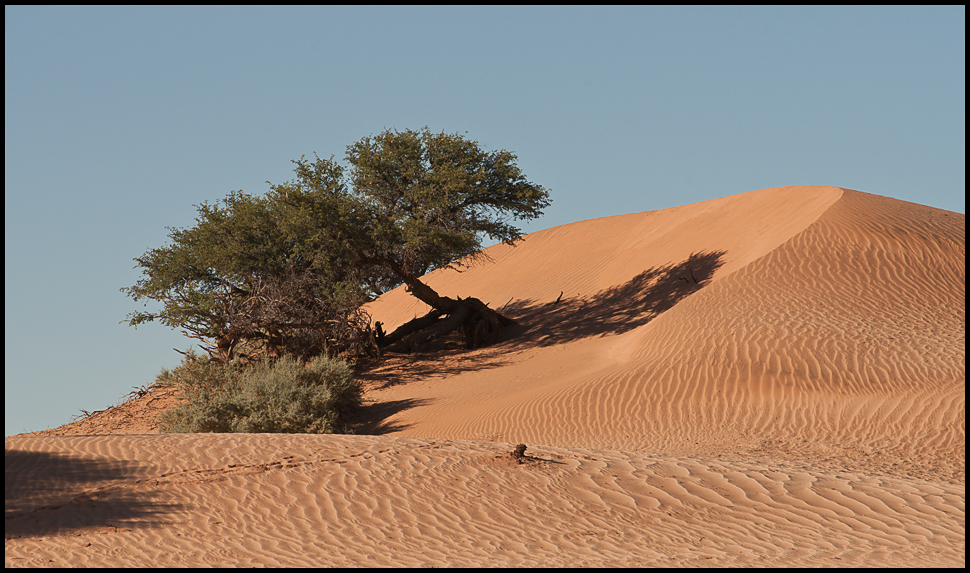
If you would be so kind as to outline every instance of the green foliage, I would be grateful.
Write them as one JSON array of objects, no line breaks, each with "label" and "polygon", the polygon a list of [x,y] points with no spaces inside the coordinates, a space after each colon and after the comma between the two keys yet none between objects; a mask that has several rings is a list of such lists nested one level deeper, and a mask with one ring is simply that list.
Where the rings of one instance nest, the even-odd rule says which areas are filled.
[{"label": "green foliage", "polygon": [[480,251],[482,236],[512,244],[521,238],[521,231],[508,223],[508,219],[527,220],[537,218],[550,203],[546,189],[527,181],[515,163],[516,156],[508,151],[486,152],[474,141],[457,134],[432,134],[426,126],[422,131],[386,131],[373,138],[367,137],[348,148],[347,159],[351,166],[351,183],[371,218],[367,244],[370,257],[381,259],[411,276],[419,276],[435,268],[446,266]]},{"label": "green foliage", "polygon": [[155,249],[136,259],[145,275],[132,287],[121,290],[136,300],[150,299],[164,303],[160,312],[135,312],[128,316],[132,326],[156,320],[202,342],[211,354],[227,361],[237,356],[236,346],[247,346],[253,359],[268,355],[291,354],[305,358],[318,354],[327,346],[342,350],[352,346],[370,321],[359,309],[368,298],[359,280],[353,276],[355,268],[345,257],[321,255],[329,246],[321,245],[316,253],[309,253],[305,243],[293,239],[293,221],[286,220],[281,205],[237,191],[215,205],[202,203],[194,228],[171,230],[172,245]]},{"label": "green foliage", "polygon": [[174,385],[181,389],[187,402],[164,413],[159,420],[163,432],[319,433],[337,433],[340,429],[340,414],[360,405],[362,392],[359,383],[352,376],[348,364],[343,359],[320,356],[307,363],[291,356],[244,366],[238,363],[220,364],[189,352],[181,365],[172,370],[163,370],[159,377],[159,383]]},{"label": "green foliage", "polygon": [[307,358],[328,349],[359,353],[370,336],[369,318],[361,309],[362,304],[405,282],[414,294],[436,308],[441,299],[417,278],[435,268],[468,264],[481,254],[483,236],[513,245],[522,235],[508,220],[537,218],[550,202],[547,190],[526,180],[509,151],[487,152],[459,134],[432,134],[427,127],[420,131],[386,131],[347,147],[348,172],[332,158],[294,161],[296,180],[272,186],[264,198],[235,191],[216,205],[200,204],[195,227],[170,230],[171,245],[151,250],[136,260],[144,278],[123,291],[137,302],[146,299],[163,303],[161,312],[133,312],[127,322],[133,326],[157,320],[201,341],[207,352],[225,362],[231,360],[242,346],[250,348],[250,358],[290,354]]}]

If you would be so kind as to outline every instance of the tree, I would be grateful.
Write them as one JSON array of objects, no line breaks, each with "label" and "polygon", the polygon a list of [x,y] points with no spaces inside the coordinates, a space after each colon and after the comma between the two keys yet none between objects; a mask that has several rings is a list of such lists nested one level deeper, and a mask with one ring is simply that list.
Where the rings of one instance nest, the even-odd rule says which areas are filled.
[{"label": "tree", "polygon": [[521,231],[509,221],[537,218],[550,202],[547,190],[526,180],[509,151],[488,152],[459,134],[432,134],[427,127],[419,131],[386,131],[347,147],[348,170],[331,159],[296,160],[295,180],[272,187],[264,199],[237,192],[224,199],[222,207],[202,204],[195,228],[171,231],[173,244],[135,259],[147,277],[124,291],[137,300],[147,298],[162,302],[166,308],[158,313],[132,313],[128,322],[133,325],[157,319],[207,343],[221,357],[230,358],[236,345],[260,343],[264,352],[316,351],[325,343],[350,344],[370,335],[369,321],[360,305],[401,284],[433,309],[425,316],[410,322],[381,340],[385,348],[407,350],[429,339],[462,328],[469,348],[497,342],[503,326],[514,323],[475,298],[452,298],[441,296],[419,278],[435,268],[467,266],[483,259],[483,237],[513,245],[521,239]]},{"label": "tree", "polygon": [[171,245],[151,250],[135,260],[143,270],[143,278],[133,286],[121,290],[136,300],[149,299],[163,303],[161,312],[133,312],[127,318],[131,326],[157,320],[201,342],[203,348],[216,360],[226,363],[236,357],[247,359],[286,354],[306,358],[322,353],[324,349],[360,351],[370,320],[360,309],[367,298],[355,278],[353,265],[335,255],[325,270],[306,259],[287,232],[282,212],[266,200],[239,192],[232,193],[216,205],[200,204],[194,228],[170,230]]},{"label": "tree", "polygon": [[[349,189],[342,183],[343,171],[331,160],[297,161],[297,181],[273,187],[272,194],[297,212],[314,214],[306,219],[306,225],[313,226],[327,242],[349,248],[355,255],[375,295],[403,283],[411,294],[433,308],[427,315],[410,322],[384,338],[383,346],[404,350],[461,328],[471,348],[498,342],[503,327],[514,323],[475,298],[453,298],[441,296],[419,278],[435,268],[467,266],[483,259],[482,244],[483,237],[513,245],[522,238],[521,231],[509,221],[535,219],[550,202],[547,189],[527,181],[516,164],[516,156],[508,151],[486,152],[477,143],[458,134],[433,134],[426,127],[420,131],[385,131],[377,136],[365,138],[348,147],[346,159],[350,166]],[[339,210],[332,204],[339,194]]]}]

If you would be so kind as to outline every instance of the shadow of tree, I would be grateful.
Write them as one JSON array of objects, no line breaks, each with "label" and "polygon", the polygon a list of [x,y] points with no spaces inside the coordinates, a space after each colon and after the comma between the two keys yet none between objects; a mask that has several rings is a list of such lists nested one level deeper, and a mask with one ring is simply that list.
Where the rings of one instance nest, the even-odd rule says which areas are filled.
[{"label": "shadow of tree", "polygon": [[454,333],[438,340],[434,349],[404,354],[388,352],[379,360],[362,366],[355,372],[355,376],[366,388],[380,390],[433,376],[449,376],[482,369],[500,366],[508,362],[506,355],[508,349],[500,345],[470,351],[464,347],[464,341],[459,334]]},{"label": "shadow of tree", "polygon": [[409,425],[389,422],[389,418],[398,413],[411,408],[426,405],[431,401],[424,399],[404,399],[396,400],[382,401],[361,405],[347,421],[356,434],[367,435],[381,435],[406,429]]},{"label": "shadow of tree", "polygon": [[[387,353],[381,359],[359,364],[354,374],[366,391],[378,391],[431,377],[446,377],[467,372],[499,367],[509,362],[506,349],[500,345],[469,351],[465,348],[460,336],[455,335],[437,341],[436,349],[408,354]],[[430,404],[430,399],[402,399],[366,403],[346,415],[344,421],[354,433],[365,435],[380,435],[406,429],[408,425],[390,422],[389,418],[405,410]]]},{"label": "shadow of tree", "polygon": [[503,312],[521,324],[510,328],[508,341],[504,345],[545,346],[567,342],[587,337],[619,334],[644,325],[709,283],[717,269],[724,264],[723,257],[727,251],[711,251],[692,254],[680,264],[655,267],[645,270],[626,283],[600,292],[588,299],[564,298],[557,302],[537,303],[533,301],[519,301],[509,304]]},{"label": "shadow of tree", "polygon": [[152,526],[160,515],[181,509],[179,505],[143,499],[144,492],[118,483],[132,481],[141,468],[139,464],[124,460],[92,460],[64,453],[5,450],[5,539],[61,534],[93,527],[134,528]]},{"label": "shadow of tree", "polygon": [[[519,321],[518,325],[507,327],[499,344],[472,351],[464,349],[462,340],[456,333],[440,339],[435,350],[405,355],[390,353],[380,360],[359,369],[356,375],[368,390],[379,390],[431,377],[444,377],[503,366],[513,360],[509,352],[564,343],[588,337],[620,334],[644,325],[709,283],[717,269],[723,266],[725,251],[711,251],[692,254],[680,264],[660,266],[645,270],[626,283],[600,292],[589,298],[564,298],[556,302],[517,301],[506,306],[500,312]],[[365,405],[349,420],[356,432],[363,434],[381,434],[405,429],[403,425],[388,423],[386,419],[406,409],[426,404],[428,400],[396,400]]]}]

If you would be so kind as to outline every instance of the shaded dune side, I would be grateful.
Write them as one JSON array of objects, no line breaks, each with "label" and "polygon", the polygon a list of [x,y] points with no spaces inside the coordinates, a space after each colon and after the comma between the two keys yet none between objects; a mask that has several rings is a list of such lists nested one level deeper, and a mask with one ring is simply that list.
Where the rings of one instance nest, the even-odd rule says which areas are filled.
[{"label": "shaded dune side", "polygon": [[[963,486],[845,473],[827,474],[808,468],[572,448],[533,447],[521,465],[508,457],[508,449],[496,443],[361,436],[195,435],[5,438],[5,472],[19,478],[5,483],[5,564],[19,566],[417,566],[787,565],[958,566],[963,558]],[[87,471],[104,464],[118,466],[114,472],[95,478]],[[29,485],[36,480],[46,481],[42,489]]]},{"label": "shaded dune side", "polygon": [[[515,247],[499,244],[484,250],[491,262],[477,264],[459,273],[453,269],[442,269],[431,272],[423,278],[442,295],[479,298],[497,310],[512,301],[513,317],[555,300],[563,292],[563,302],[588,299],[610,288],[630,283],[645,271],[670,267],[683,263],[694,253],[721,253],[716,276],[726,276],[768,252],[810,224],[841,196],[843,190],[832,187],[783,187],[759,190],[669,209],[594,219],[559,226],[529,234]],[[388,331],[412,318],[425,314],[429,308],[399,287],[366,307],[374,319],[382,322]]]},{"label": "shaded dune side", "polygon": [[[586,411],[587,421],[571,428],[574,439],[585,432],[601,447],[704,453],[725,447],[815,458],[868,458],[864,462],[911,475],[933,475],[948,479],[963,479],[965,431],[965,217],[854,191],[849,191],[813,225],[751,265],[701,291],[608,350],[623,362],[602,375],[547,397],[543,415],[561,419],[567,411]],[[509,419],[524,415],[529,406],[524,406]],[[533,414],[531,426],[541,419]]]},{"label": "shaded dune side", "polygon": [[[622,335],[582,340],[549,348],[507,347],[513,354],[504,365],[445,377],[435,384],[406,390],[426,402],[399,414],[394,421],[405,435],[489,439],[691,455],[719,453],[794,455],[823,462],[876,465],[891,473],[962,479],[965,426],[965,216],[860,192],[839,190],[834,202],[827,188],[770,189],[734,197],[750,201],[739,213],[774,216],[772,200],[795,194],[826,196],[804,226],[777,244],[765,238],[755,243],[768,252],[750,248],[725,264],[711,283],[644,325]],[[731,215],[734,235],[743,235],[756,226]],[[562,254],[559,263],[580,275],[584,270]],[[695,244],[666,251],[716,248],[717,243]],[[522,272],[498,262],[495,275]]]}]

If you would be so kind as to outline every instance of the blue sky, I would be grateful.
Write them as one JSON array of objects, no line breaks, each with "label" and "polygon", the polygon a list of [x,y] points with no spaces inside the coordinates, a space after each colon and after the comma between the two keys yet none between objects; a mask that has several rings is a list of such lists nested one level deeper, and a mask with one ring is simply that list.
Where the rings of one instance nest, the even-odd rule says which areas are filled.
[{"label": "blue sky", "polygon": [[5,22],[5,435],[60,426],[80,411],[106,408],[181,358],[171,349],[188,347],[188,338],[157,324],[133,329],[118,322],[140,307],[118,291],[140,278],[131,259],[167,242],[167,228],[193,225],[196,203],[218,200],[234,189],[259,194],[292,177],[292,159],[314,154],[342,157],[348,145],[387,128],[464,132],[490,150],[512,150],[528,179],[550,189],[553,203],[543,217],[522,227],[528,232],[584,219],[672,207],[773,186],[822,184],[845,187],[965,213],[965,7],[664,7],[616,8],[568,7],[130,8],[6,6]]}]

